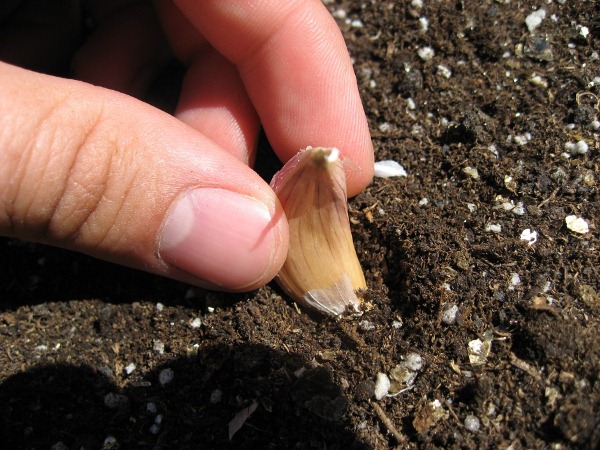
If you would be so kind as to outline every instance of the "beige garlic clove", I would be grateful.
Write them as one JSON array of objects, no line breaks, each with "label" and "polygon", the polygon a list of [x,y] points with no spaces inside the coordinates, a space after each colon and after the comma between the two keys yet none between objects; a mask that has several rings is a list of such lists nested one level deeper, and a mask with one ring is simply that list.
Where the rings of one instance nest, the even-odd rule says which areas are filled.
[{"label": "beige garlic clove", "polygon": [[290,160],[273,178],[271,185],[283,206],[289,225],[290,242],[287,258],[276,279],[282,288],[298,303],[317,312],[330,316],[338,316],[348,309],[359,311],[360,302],[357,291],[366,289],[366,282],[354,247],[349,223],[345,174],[337,148],[307,147]]}]

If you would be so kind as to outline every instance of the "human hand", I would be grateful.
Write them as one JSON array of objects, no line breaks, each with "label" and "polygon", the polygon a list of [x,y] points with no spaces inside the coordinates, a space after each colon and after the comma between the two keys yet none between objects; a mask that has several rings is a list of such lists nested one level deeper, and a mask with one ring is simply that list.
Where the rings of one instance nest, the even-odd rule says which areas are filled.
[{"label": "human hand", "polygon": [[[373,151],[350,60],[338,27],[319,0],[278,1],[220,0],[189,1],[156,0],[153,5],[129,0],[89,1],[90,11],[98,27],[81,46],[79,1],[9,0],[0,5],[0,59],[17,65],[0,62],[0,234],[56,245],[209,288],[238,291],[255,289],[275,277],[286,257],[288,236],[287,221],[273,190],[251,169],[260,123],[279,158],[284,162],[305,146],[335,146],[362,170],[348,172],[348,194],[355,195],[369,183],[373,169]],[[152,76],[170,56],[170,50],[188,66],[174,118],[131,96],[142,97],[152,81]],[[18,66],[51,71],[72,60],[73,77],[86,82],[57,78]]]}]

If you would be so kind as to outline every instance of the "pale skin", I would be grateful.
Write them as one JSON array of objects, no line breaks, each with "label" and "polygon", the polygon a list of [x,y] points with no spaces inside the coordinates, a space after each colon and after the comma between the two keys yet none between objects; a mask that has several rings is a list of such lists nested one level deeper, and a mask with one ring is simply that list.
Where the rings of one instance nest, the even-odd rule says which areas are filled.
[{"label": "pale skin", "polygon": [[[130,0],[90,1],[90,12],[96,24],[95,32],[82,44],[78,2],[8,0],[0,5],[0,104],[0,235],[51,244],[205,287],[237,291],[256,289],[271,280],[279,271],[287,254],[288,228],[281,206],[270,187],[251,169],[261,123],[273,148],[283,163],[307,145],[337,147],[354,168],[346,174],[350,197],[364,189],[373,177],[373,149],[351,62],[341,33],[320,0],[224,0],[135,2]],[[155,75],[172,53],[186,65],[187,70],[174,117],[141,101]],[[65,65],[72,64],[73,80],[46,75]]]}]

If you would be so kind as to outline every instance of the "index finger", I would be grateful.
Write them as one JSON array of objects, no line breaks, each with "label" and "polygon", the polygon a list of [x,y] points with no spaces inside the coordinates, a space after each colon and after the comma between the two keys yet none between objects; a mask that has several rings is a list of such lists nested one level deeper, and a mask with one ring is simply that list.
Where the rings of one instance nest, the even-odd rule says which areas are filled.
[{"label": "index finger", "polygon": [[189,0],[174,0],[186,17],[216,49],[236,65],[249,95],[257,111],[270,142],[281,159],[285,162],[300,149],[308,145],[338,147],[345,158],[352,160],[361,170],[347,172],[348,195],[357,195],[370,181],[373,174],[373,149],[351,62],[342,36],[337,25],[320,0],[264,0],[260,1],[238,0],[207,0],[200,2]]}]

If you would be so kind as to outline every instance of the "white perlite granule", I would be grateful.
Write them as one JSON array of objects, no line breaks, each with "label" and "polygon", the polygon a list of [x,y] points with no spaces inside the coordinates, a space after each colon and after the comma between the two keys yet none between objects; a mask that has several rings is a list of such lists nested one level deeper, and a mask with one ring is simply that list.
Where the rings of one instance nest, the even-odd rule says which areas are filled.
[{"label": "white perlite granule", "polygon": [[464,425],[467,430],[474,433],[480,430],[480,422],[479,420],[476,416],[472,415],[467,415],[464,421]]}]

